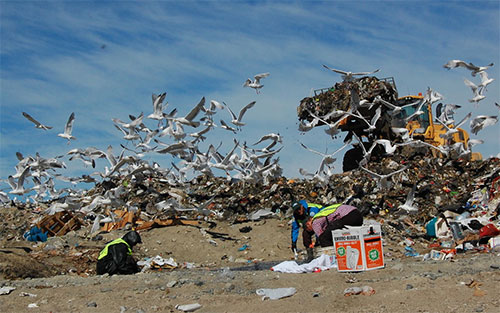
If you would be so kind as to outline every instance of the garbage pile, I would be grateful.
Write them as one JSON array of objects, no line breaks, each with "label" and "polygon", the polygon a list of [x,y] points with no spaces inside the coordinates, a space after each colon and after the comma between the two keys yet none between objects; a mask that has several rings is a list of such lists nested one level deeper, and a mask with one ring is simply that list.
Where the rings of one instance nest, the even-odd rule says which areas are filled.
[{"label": "garbage pile", "polygon": [[[318,93],[315,96],[302,99],[297,109],[297,114],[300,121],[306,120],[311,121],[315,118],[310,113],[319,116],[326,116],[334,110],[348,111],[351,105],[352,90],[355,90],[359,99],[364,99],[372,102],[378,95],[384,100],[393,103],[398,99],[398,93],[393,84],[385,80],[380,80],[376,77],[372,76],[366,76],[359,79],[347,81],[336,82],[334,86],[315,91]],[[336,122],[339,116],[331,116],[325,122]]]},{"label": "garbage pile", "polygon": [[[491,202],[499,197],[500,159],[492,158],[482,161],[452,161],[442,164],[440,159],[428,159],[418,156],[409,161],[401,157],[396,156],[389,158],[384,158],[378,163],[370,165],[381,173],[403,165],[408,169],[393,176],[391,189],[383,189],[363,170],[354,170],[348,173],[334,174],[326,185],[311,180],[289,179],[282,177],[266,185],[262,184],[228,180],[220,177],[199,176],[183,186],[173,186],[158,177],[150,177],[140,182],[123,178],[114,178],[99,184],[80,197],[70,196],[47,203],[40,203],[35,207],[28,203],[17,203],[18,209],[31,210],[39,216],[35,222],[47,220],[46,216],[60,203],[75,203],[71,209],[71,216],[79,217],[78,223],[74,222],[74,218],[67,218],[68,223],[81,225],[90,236],[102,230],[108,231],[114,229],[109,224],[121,224],[120,229],[128,224],[137,227],[146,222],[159,221],[177,218],[181,220],[224,220],[235,221],[250,220],[251,214],[264,209],[284,217],[291,216],[289,209],[292,201],[301,199],[324,204],[342,202],[348,199],[362,211],[364,215],[377,218],[399,219],[401,212],[413,223],[422,225],[434,217],[445,211],[452,211],[458,214],[468,211],[471,215],[497,216],[497,207],[491,207]],[[410,214],[401,211],[399,207],[404,203],[415,185],[414,205],[418,208],[417,212]],[[17,227],[20,236],[32,227],[29,222],[17,219],[16,223],[25,223],[24,227]],[[124,212],[130,212],[134,214],[125,216]],[[66,227],[69,232],[73,228]],[[52,231],[49,236],[56,234]]]}]

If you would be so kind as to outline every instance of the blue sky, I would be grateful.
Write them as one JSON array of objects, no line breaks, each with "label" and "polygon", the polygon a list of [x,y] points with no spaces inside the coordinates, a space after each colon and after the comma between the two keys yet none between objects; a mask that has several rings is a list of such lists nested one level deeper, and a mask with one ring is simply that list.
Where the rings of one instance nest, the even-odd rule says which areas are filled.
[{"label": "blue sky", "polygon": [[[214,129],[206,143],[223,141],[222,153],[232,149],[232,137],[252,143],[267,133],[281,133],[284,149],[278,154],[286,177],[300,177],[298,167],[315,172],[321,157],[304,150],[299,141],[316,150],[332,152],[340,146],[342,138],[333,141],[319,128],[304,134],[299,133],[296,110],[301,99],[309,95],[312,89],[331,86],[340,80],[339,75],[323,68],[322,64],[353,72],[379,70],[378,77],[394,76],[400,95],[423,93],[429,87],[441,93],[447,102],[462,105],[455,116],[459,120],[471,111],[475,115],[499,115],[493,102],[500,102],[499,76],[500,56],[500,2],[494,1],[156,1],[0,1],[0,93],[0,178],[4,179],[15,172],[17,150],[27,156],[38,152],[45,158],[63,154],[71,149],[93,146],[104,150],[110,143],[117,154],[125,141],[113,125],[111,117],[127,121],[129,114],[152,113],[151,93],[167,92],[168,111],[176,107],[183,116],[203,97],[227,103],[235,112],[255,99],[256,105],[243,117],[247,125],[236,135],[220,129]],[[464,77],[478,83],[465,68],[446,70],[441,66],[451,59],[459,59],[479,65],[496,63],[487,73],[496,80],[488,86],[486,97],[477,108],[468,103],[473,93],[463,82]],[[500,125],[496,124],[470,137],[482,139],[486,142],[474,148],[486,158],[500,152]],[[261,82],[265,85],[258,96],[252,88],[242,88],[245,79],[263,71],[271,74]],[[76,113],[73,134],[77,139],[69,145],[58,136],[72,111]],[[67,162],[68,169],[61,174],[91,173],[95,170],[83,167],[81,162]],[[39,130],[21,115],[24,110],[44,124],[55,127],[49,131]],[[152,155],[145,158],[159,161],[162,166],[169,167],[171,160],[162,155]],[[229,120],[229,114],[222,110],[215,118]],[[99,160],[98,167],[106,166],[106,160]],[[153,120],[145,122],[153,128]]]}]

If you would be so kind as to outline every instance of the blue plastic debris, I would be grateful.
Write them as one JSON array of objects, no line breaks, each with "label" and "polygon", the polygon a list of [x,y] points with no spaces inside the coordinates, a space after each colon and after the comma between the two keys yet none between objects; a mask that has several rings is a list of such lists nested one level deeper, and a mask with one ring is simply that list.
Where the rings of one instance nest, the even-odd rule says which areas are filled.
[{"label": "blue plastic debris", "polygon": [[243,251],[249,247],[247,244],[245,244],[237,250],[242,251]]},{"label": "blue plastic debris", "polygon": [[406,253],[405,251],[405,256],[412,256],[414,257],[419,256],[419,253],[414,249],[411,247],[407,246],[405,247]]},{"label": "blue plastic debris", "polygon": [[48,238],[47,232],[43,233],[41,229],[35,226],[35,227],[32,228],[23,235],[24,238],[29,241],[36,242],[40,241],[43,242],[47,241],[47,236]]}]

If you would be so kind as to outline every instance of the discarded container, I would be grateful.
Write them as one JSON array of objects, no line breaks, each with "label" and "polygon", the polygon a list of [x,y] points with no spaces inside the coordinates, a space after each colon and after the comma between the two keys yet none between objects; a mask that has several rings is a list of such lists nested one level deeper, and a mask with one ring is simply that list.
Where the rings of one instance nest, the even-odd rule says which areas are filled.
[{"label": "discarded container", "polygon": [[463,236],[462,230],[460,224],[459,224],[455,222],[451,222],[449,223],[453,237],[456,241],[464,239],[464,234]]},{"label": "discarded container", "polygon": [[494,237],[500,235],[500,230],[499,230],[492,224],[490,223],[485,226],[481,228],[479,234],[480,234],[480,238],[489,237]]},{"label": "discarded container", "polygon": [[490,238],[488,242],[488,245],[491,250],[500,250],[500,236],[498,236],[496,237]]},{"label": "discarded container", "polygon": [[332,231],[336,256],[337,268],[338,272],[353,271],[362,271],[383,268],[384,264],[382,242],[381,229],[380,225],[370,225],[372,226],[350,227],[346,230],[336,230]]}]

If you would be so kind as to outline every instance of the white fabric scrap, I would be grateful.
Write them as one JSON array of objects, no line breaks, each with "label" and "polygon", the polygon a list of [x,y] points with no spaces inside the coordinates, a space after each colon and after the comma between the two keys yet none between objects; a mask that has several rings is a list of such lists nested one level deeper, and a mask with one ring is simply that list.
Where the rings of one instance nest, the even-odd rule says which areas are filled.
[{"label": "white fabric scrap", "polygon": [[285,261],[276,265],[270,268],[271,270],[276,272],[291,273],[307,273],[312,272],[315,270],[327,270],[332,268],[336,268],[336,263],[332,264],[331,260],[331,256],[323,254],[317,258],[308,263],[299,265],[294,261]]}]

